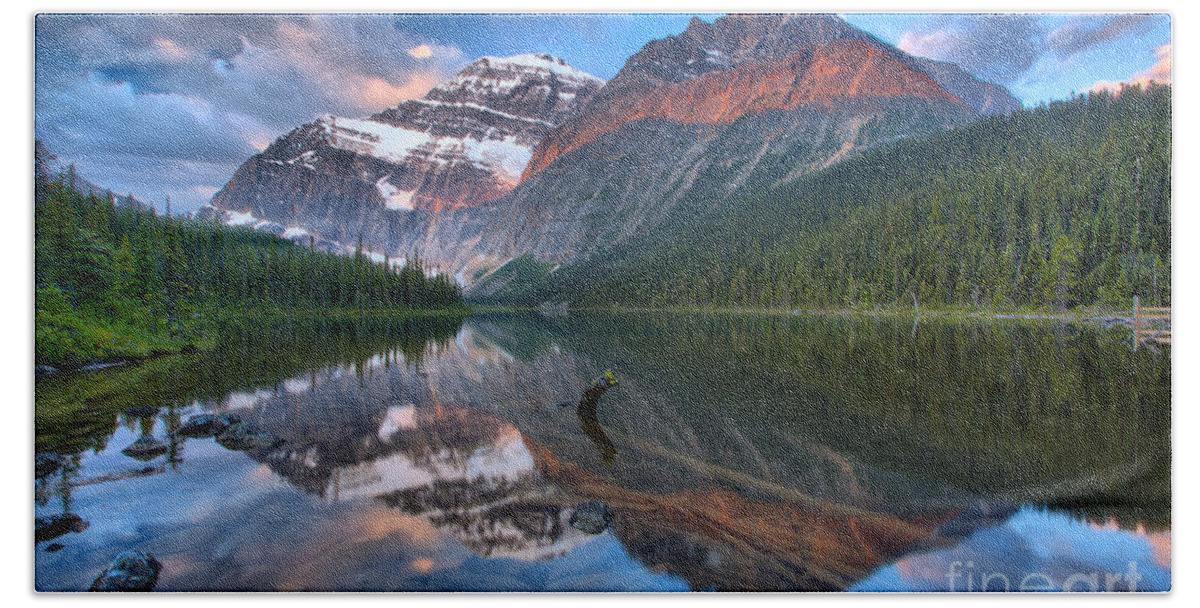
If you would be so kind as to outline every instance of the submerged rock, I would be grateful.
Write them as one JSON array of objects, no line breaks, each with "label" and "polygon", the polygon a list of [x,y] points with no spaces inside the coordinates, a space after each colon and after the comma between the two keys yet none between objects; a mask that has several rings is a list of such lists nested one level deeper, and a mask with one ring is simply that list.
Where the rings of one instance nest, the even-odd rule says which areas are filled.
[{"label": "submerged rock", "polygon": [[239,422],[226,427],[216,438],[217,443],[228,449],[236,451],[244,451],[254,449],[268,449],[283,443],[283,440],[271,434],[256,429],[245,423]]},{"label": "submerged rock", "polygon": [[208,414],[197,414],[189,417],[176,431],[176,435],[193,438],[219,435],[228,427],[241,422],[240,416],[236,414],[222,414],[218,415]]},{"label": "submerged rock", "polygon": [[45,551],[48,552],[56,552],[61,550],[66,547],[63,544],[55,542],[50,544],[46,546]]},{"label": "submerged rock", "polygon": [[602,502],[596,501],[587,501],[577,505],[569,521],[572,527],[590,534],[600,534],[611,524],[615,516],[614,511]]},{"label": "submerged rock", "polygon": [[126,409],[124,412],[127,416],[140,418],[143,417],[155,416],[159,411],[159,407],[143,406],[135,406]]},{"label": "submerged rock", "polygon": [[149,435],[143,435],[137,439],[134,443],[122,450],[122,453],[132,458],[143,461],[149,461],[165,453],[168,449],[167,445],[160,441]]},{"label": "submerged rock", "polygon": [[569,402],[560,402],[550,406],[554,409],[568,409],[576,404]]},{"label": "submerged rock", "polygon": [[211,414],[201,414],[189,417],[176,431],[176,434],[185,437],[200,437],[211,436],[215,434],[215,417]]},{"label": "submerged rock", "polygon": [[162,567],[160,562],[152,555],[133,550],[129,550],[118,555],[106,570],[97,577],[91,586],[90,591],[114,592],[149,591],[155,586]]},{"label": "submerged rock", "polygon": [[47,476],[57,471],[65,465],[67,461],[66,457],[57,453],[47,452],[45,453],[39,453],[35,454],[35,476],[39,478]]},{"label": "submerged rock", "polygon": [[35,542],[41,542],[54,539],[71,532],[79,533],[85,531],[90,527],[90,523],[83,520],[79,515],[72,513],[54,515],[35,519]]}]

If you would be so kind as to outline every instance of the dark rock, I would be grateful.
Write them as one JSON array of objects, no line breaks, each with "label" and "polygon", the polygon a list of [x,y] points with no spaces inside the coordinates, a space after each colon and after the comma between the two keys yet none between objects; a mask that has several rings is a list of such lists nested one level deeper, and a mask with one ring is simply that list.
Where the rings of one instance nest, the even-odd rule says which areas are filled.
[{"label": "dark rock", "polygon": [[184,346],[180,350],[181,354],[195,354],[199,352],[199,349],[195,345],[189,344]]},{"label": "dark rock", "polygon": [[231,413],[217,415],[214,422],[214,432],[219,433],[229,426],[242,422],[242,420],[239,415]]},{"label": "dark rock", "polygon": [[176,435],[186,437],[206,437],[219,435],[229,427],[241,422],[240,415],[229,413],[219,415],[207,414],[201,414],[190,416],[180,428],[176,430]]},{"label": "dark rock", "polygon": [[79,515],[71,513],[55,515],[35,519],[35,542],[41,542],[57,538],[71,532],[81,533],[90,527],[90,523],[83,520]]},{"label": "dark rock", "polygon": [[602,502],[596,501],[587,501],[577,505],[569,521],[572,527],[590,534],[600,534],[611,524],[615,516],[614,511]]},{"label": "dark rock", "polygon": [[96,578],[89,591],[115,592],[150,591],[155,586],[162,567],[160,562],[152,555],[133,550],[123,552],[116,557],[107,569]]},{"label": "dark rock", "polygon": [[52,543],[48,545],[45,549],[46,552],[56,552],[62,550],[66,546],[58,542]]},{"label": "dark rock", "polygon": [[238,422],[229,426],[216,436],[216,441],[225,448],[236,451],[243,451],[255,449],[269,449],[281,444],[283,440],[271,434],[256,429],[245,423]]},{"label": "dark rock", "polygon": [[159,408],[147,406],[136,406],[125,409],[124,412],[127,416],[140,418],[154,416],[159,412]]},{"label": "dark rock", "polygon": [[39,478],[47,476],[57,471],[65,465],[67,460],[65,456],[55,453],[46,452],[48,453],[39,453],[35,454],[35,476]]},{"label": "dark rock", "polygon": [[211,414],[201,414],[189,417],[176,431],[176,434],[185,437],[205,437],[214,435],[217,432],[215,427],[216,423],[216,418]]},{"label": "dark rock", "polygon": [[160,441],[149,435],[143,435],[137,439],[134,443],[122,450],[122,453],[132,458],[143,461],[149,461],[165,453],[168,449],[167,445]]}]

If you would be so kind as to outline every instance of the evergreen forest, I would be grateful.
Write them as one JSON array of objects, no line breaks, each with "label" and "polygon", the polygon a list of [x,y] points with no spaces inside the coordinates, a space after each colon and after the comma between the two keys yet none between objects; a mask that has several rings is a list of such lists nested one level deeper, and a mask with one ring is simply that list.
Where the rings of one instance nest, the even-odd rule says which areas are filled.
[{"label": "evergreen forest", "polygon": [[463,308],[459,287],[445,275],[429,276],[421,260],[414,255],[402,266],[371,261],[360,248],[351,256],[319,251],[270,234],[160,214],[138,203],[79,191],[73,169],[52,176],[47,168],[52,157],[39,142],[35,146],[35,364],[66,367],[202,347],[212,336],[214,323],[233,315],[311,312],[322,315],[409,312]]},{"label": "evergreen forest", "polygon": [[1079,96],[1007,115],[990,117],[938,135],[891,143],[785,184],[761,189],[739,199],[689,206],[641,236],[558,270],[542,269],[540,280],[518,277],[489,299],[530,304],[566,302],[575,307],[615,306],[793,308],[909,308],[1007,310],[1062,310],[1091,306],[1128,311],[1135,294],[1146,304],[1171,305],[1171,87],[1153,85]]}]

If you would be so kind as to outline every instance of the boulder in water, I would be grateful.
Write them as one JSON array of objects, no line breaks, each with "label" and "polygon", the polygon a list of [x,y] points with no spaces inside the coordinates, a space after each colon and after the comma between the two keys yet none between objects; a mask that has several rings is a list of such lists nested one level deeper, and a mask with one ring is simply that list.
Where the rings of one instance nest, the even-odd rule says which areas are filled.
[{"label": "boulder in water", "polygon": [[214,431],[218,434],[228,427],[241,422],[242,421],[239,415],[231,413],[226,413],[217,415],[214,421]]},{"label": "boulder in water", "polygon": [[615,516],[614,511],[602,502],[596,501],[588,501],[577,504],[569,522],[572,527],[590,534],[600,534],[611,524]]},{"label": "boulder in water", "polygon": [[122,454],[141,461],[149,461],[165,453],[168,449],[167,445],[160,441],[149,435],[143,435],[137,439],[134,443],[122,450]]},{"label": "boulder in water", "polygon": [[217,443],[228,449],[236,451],[243,451],[255,449],[269,449],[283,443],[281,439],[271,434],[256,429],[245,423],[239,422],[226,427],[216,438]]},{"label": "boulder in water", "polygon": [[228,427],[241,422],[240,415],[227,413],[218,415],[210,414],[201,414],[190,416],[176,432],[176,435],[193,438],[219,435]]},{"label": "boulder in water", "polygon": [[125,592],[150,591],[155,586],[162,567],[160,562],[152,555],[133,550],[129,550],[118,555],[104,572],[97,577],[91,586],[90,591],[112,592]]},{"label": "boulder in water", "polygon": [[215,417],[211,414],[200,414],[189,417],[176,431],[176,434],[185,437],[203,437],[215,435]]},{"label": "boulder in water", "polygon": [[79,515],[72,513],[64,513],[35,519],[35,542],[41,542],[54,539],[71,532],[81,533],[90,527],[90,523],[83,520]]}]

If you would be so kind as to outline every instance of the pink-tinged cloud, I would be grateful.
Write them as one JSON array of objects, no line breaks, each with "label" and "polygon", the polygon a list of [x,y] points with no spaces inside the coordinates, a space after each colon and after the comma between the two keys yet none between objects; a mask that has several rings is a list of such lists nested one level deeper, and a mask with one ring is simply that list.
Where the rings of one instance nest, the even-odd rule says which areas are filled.
[{"label": "pink-tinged cloud", "polygon": [[371,77],[360,80],[356,83],[357,87],[355,94],[357,99],[371,107],[389,107],[395,105],[402,100],[417,98],[422,96],[445,79],[441,74],[416,72],[412,74],[403,85],[394,85],[381,78]]},{"label": "pink-tinged cloud", "polygon": [[1172,44],[1164,44],[1156,49],[1157,60],[1154,65],[1133,75],[1127,80],[1118,82],[1101,80],[1092,85],[1089,92],[1098,92],[1103,91],[1118,92],[1122,86],[1134,85],[1144,87],[1153,82],[1168,84],[1172,84]]}]

